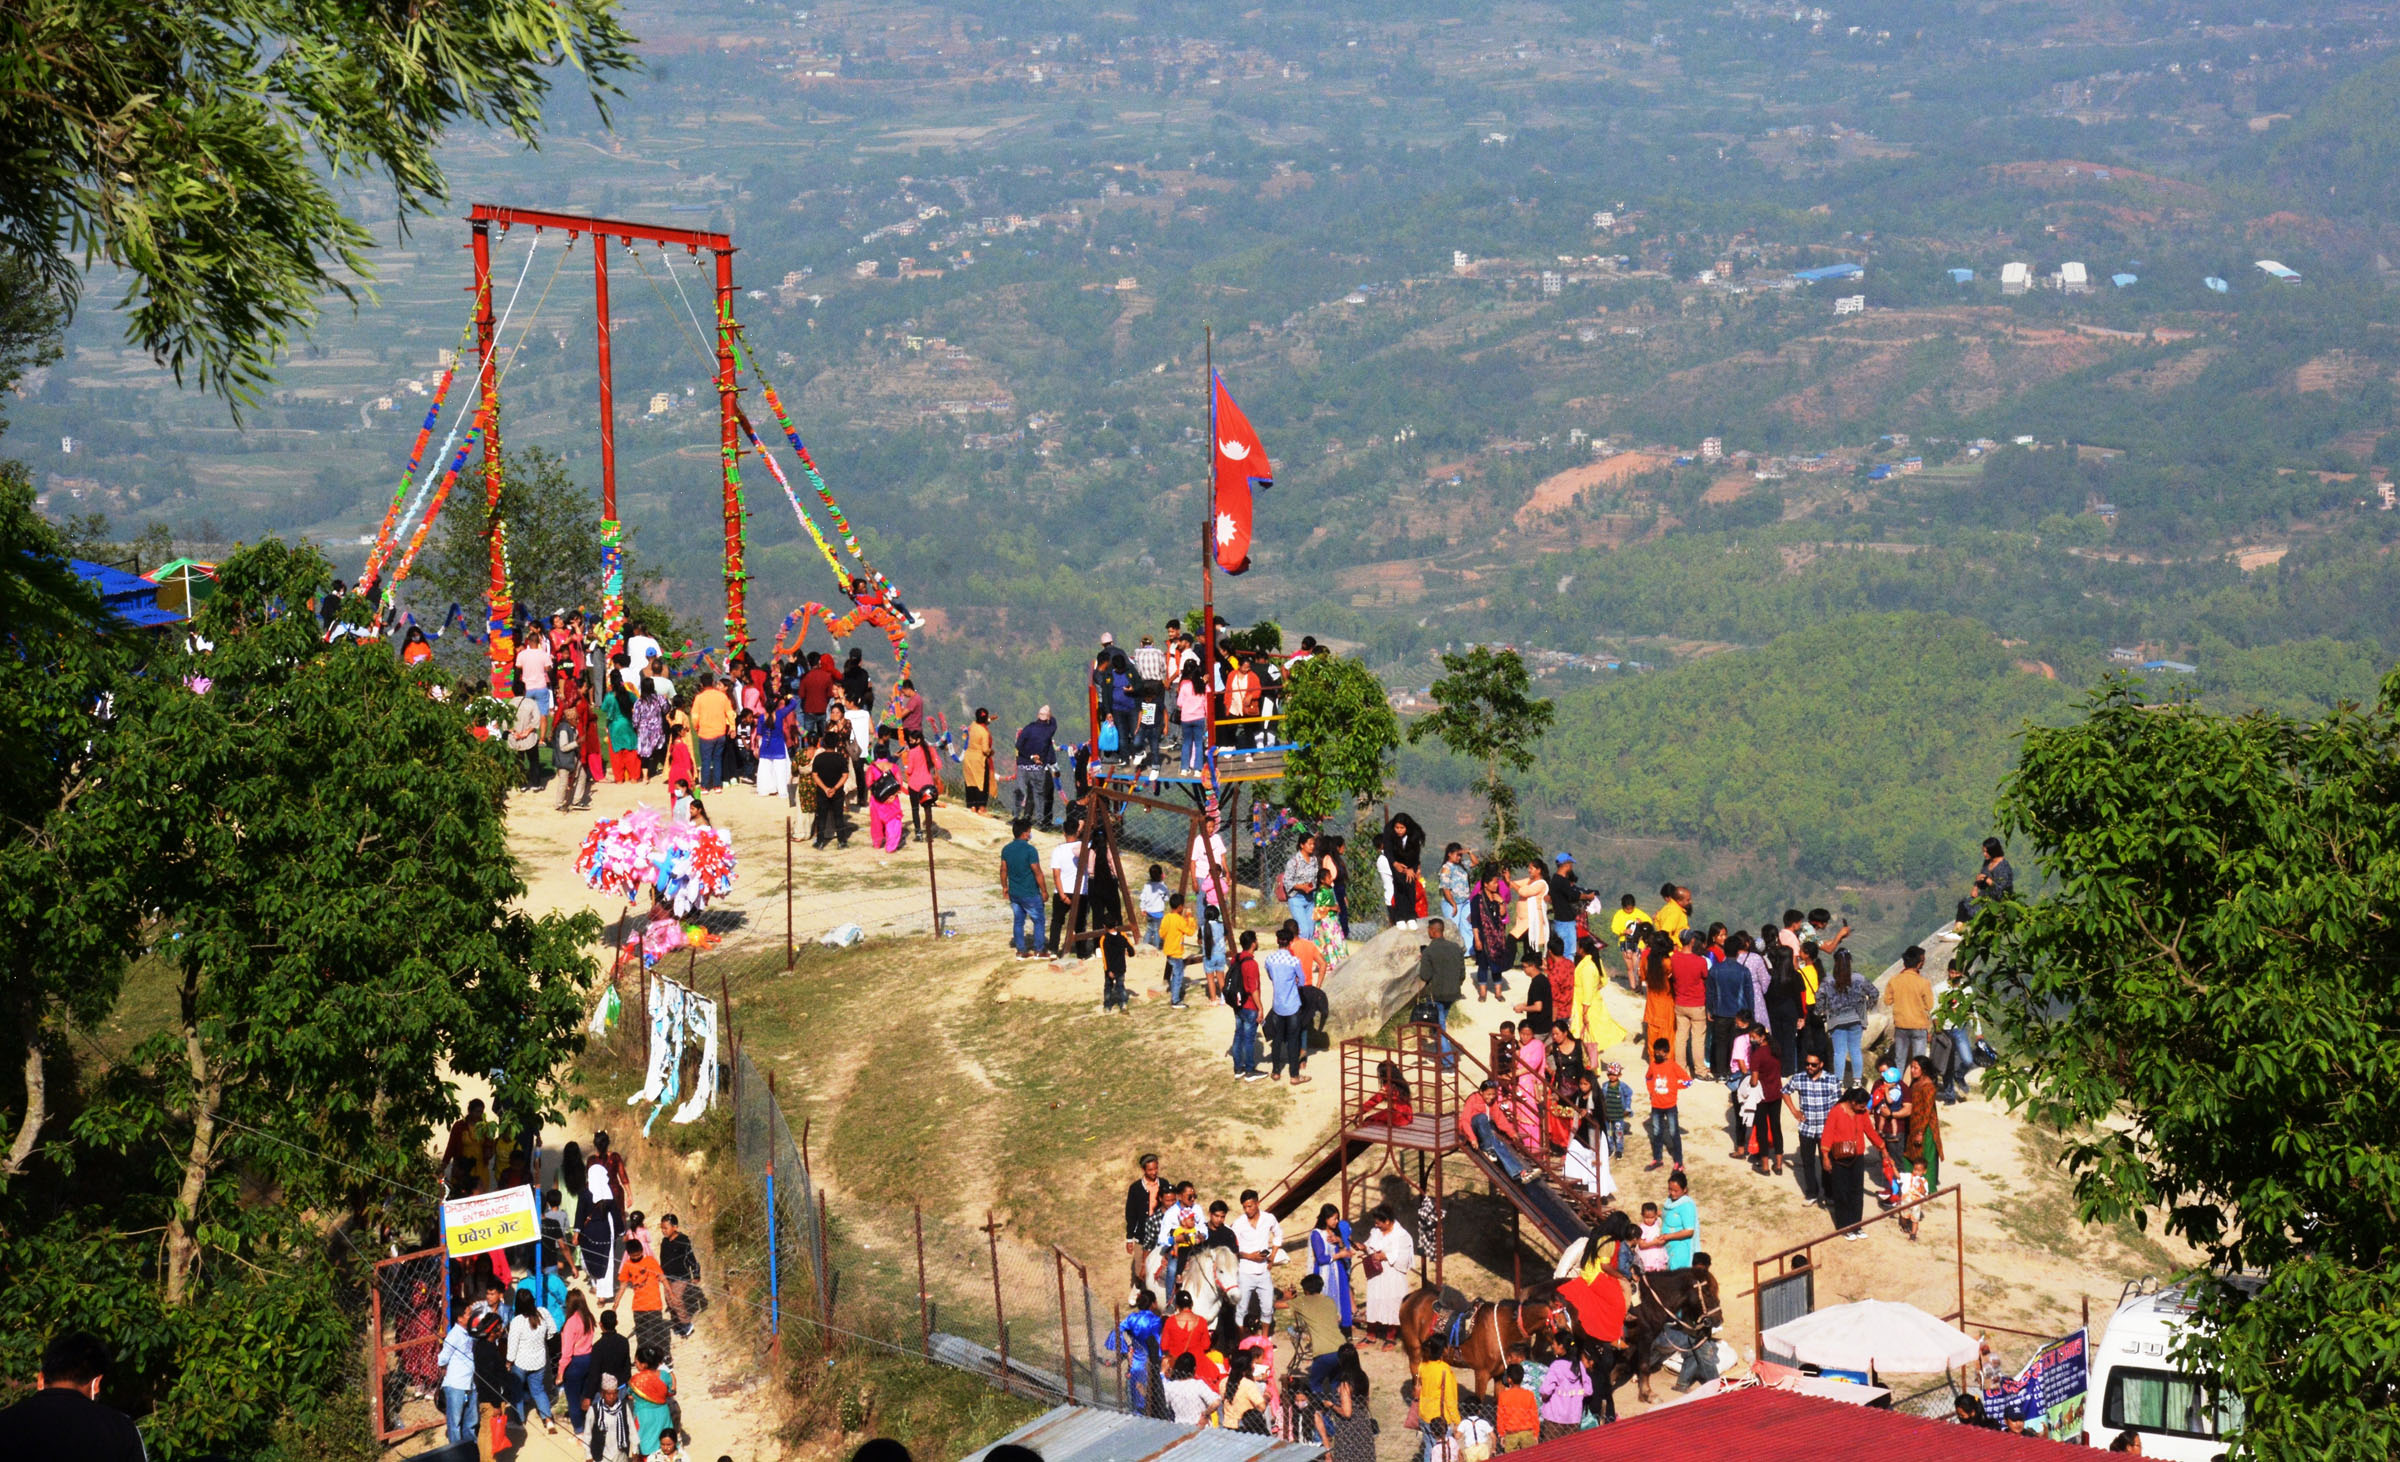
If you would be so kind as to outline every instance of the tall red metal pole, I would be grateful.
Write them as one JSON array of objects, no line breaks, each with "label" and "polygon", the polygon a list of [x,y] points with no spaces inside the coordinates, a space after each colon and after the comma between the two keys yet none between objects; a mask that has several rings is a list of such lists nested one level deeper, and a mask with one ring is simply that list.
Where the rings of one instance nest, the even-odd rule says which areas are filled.
[{"label": "tall red metal pole", "polygon": [[477,288],[478,422],[483,430],[486,486],[486,530],[489,535],[493,603],[488,618],[491,690],[496,694],[505,692],[514,655],[505,622],[505,532],[497,517],[501,478],[495,350],[496,344],[490,285],[490,222],[478,219],[473,222],[471,244]]},{"label": "tall red metal pole", "polygon": [[747,647],[746,576],[743,560],[744,512],[741,499],[737,461],[738,404],[735,371],[732,305],[734,292],[732,249],[729,244],[715,248],[717,321],[718,389],[720,394],[721,450],[724,467],[724,550],[726,650],[729,656]]},{"label": "tall red metal pole", "polygon": [[596,321],[596,351],[600,421],[601,499],[603,519],[616,520],[615,447],[613,429],[613,398],[611,322],[607,257],[609,239],[607,234],[593,235]]},{"label": "tall red metal pole", "polygon": [[601,478],[603,577],[600,640],[604,653],[613,652],[622,637],[622,536],[617,514],[613,406],[612,334],[607,257],[610,238],[606,233],[593,234]]}]

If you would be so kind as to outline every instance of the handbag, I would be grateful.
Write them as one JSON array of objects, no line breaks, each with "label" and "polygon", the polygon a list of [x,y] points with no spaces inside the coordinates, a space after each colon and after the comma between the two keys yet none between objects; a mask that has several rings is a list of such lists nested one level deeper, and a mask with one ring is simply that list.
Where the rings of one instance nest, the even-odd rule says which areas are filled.
[{"label": "handbag", "polygon": [[1366,1276],[1370,1279],[1378,1277],[1386,1266],[1385,1256],[1379,1251],[1370,1248],[1363,1252],[1363,1265]]}]

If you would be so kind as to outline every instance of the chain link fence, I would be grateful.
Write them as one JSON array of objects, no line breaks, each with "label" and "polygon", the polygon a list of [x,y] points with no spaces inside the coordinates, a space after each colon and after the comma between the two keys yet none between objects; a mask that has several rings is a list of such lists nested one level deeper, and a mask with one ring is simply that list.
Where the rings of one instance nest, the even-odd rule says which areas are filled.
[{"label": "chain link fence", "polygon": [[1107,1344],[1121,1316],[1121,1293],[1057,1245],[1035,1245],[985,1214],[983,1224],[945,1210],[902,1209],[846,1198],[838,1203],[814,1180],[805,1130],[793,1134],[769,1077],[744,1052],[733,1063],[733,1147],[745,1193],[717,1217],[715,1240],[721,1279],[760,1323],[762,1344],[772,1352],[821,1351],[829,1360],[858,1347],[906,1355],[980,1377],[1002,1392],[1039,1401],[1125,1407],[1129,1389],[1122,1359]]}]

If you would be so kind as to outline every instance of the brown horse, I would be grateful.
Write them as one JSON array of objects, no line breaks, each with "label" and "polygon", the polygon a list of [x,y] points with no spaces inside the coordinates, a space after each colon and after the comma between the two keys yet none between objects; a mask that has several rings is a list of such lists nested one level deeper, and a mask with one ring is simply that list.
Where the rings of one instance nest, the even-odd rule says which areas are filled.
[{"label": "brown horse", "polygon": [[[1565,1347],[1585,1343],[1577,1334],[1573,1311],[1559,1295],[1560,1281],[1546,1278],[1528,1287],[1523,1300],[1474,1302],[1467,1310],[1457,1343],[1444,1356],[1454,1368],[1475,1373],[1474,1397],[1482,1401],[1494,1378],[1509,1365],[1509,1351],[1528,1346],[1533,1336],[1546,1335]],[[1411,1374],[1422,1360],[1422,1344],[1434,1327],[1442,1292],[1430,1287],[1414,1291],[1403,1300],[1400,1312],[1399,1336]],[[1639,1237],[1638,1225],[1621,1211],[1603,1214],[1591,1237],[1594,1244],[1605,1241],[1631,1242]]]}]

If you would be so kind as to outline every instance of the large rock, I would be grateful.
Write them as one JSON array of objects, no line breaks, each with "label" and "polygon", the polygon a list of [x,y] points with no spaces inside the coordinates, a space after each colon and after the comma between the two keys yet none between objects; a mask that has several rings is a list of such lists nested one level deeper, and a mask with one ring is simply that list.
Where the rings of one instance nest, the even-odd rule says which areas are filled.
[{"label": "large rock", "polygon": [[[1946,922],[1917,942],[1927,951],[1923,972],[1931,985],[1937,1002],[1948,987],[1951,960],[1961,941],[1955,924]],[[1869,1011],[1863,1040],[1869,1051],[1884,1048],[1892,1028],[1888,997]],[[1888,983],[1902,968],[1896,957],[1874,981],[1879,993],[1888,991]]]},{"label": "large rock", "polygon": [[1420,953],[1430,937],[1423,928],[1412,930],[1387,927],[1355,950],[1349,958],[1329,973],[1324,984],[1329,1006],[1328,1036],[1336,1044],[1350,1037],[1373,1035],[1396,1013],[1414,1001],[1421,988],[1418,972]]}]

